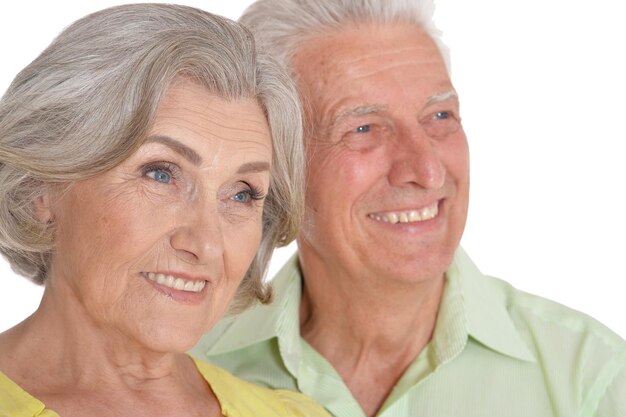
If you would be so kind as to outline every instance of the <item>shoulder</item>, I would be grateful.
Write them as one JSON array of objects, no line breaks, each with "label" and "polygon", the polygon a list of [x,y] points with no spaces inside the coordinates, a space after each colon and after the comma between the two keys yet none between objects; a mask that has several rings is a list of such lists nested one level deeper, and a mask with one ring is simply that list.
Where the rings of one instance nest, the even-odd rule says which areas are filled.
[{"label": "shoulder", "polygon": [[45,405],[29,394],[9,378],[4,373],[0,372],[0,417],[58,417],[57,414],[45,409]]},{"label": "shoulder", "polygon": [[486,280],[505,306],[517,327],[526,332],[534,332],[536,336],[548,338],[558,341],[561,346],[567,341],[577,341],[600,348],[605,349],[607,353],[619,353],[626,352],[626,342],[617,334],[592,317],[586,314],[549,299],[528,293],[517,289],[507,282],[496,278],[485,276]]},{"label": "shoulder", "polygon": [[505,281],[490,277],[485,277],[501,299],[518,331],[527,346],[533,353],[544,373],[564,378],[577,386],[583,410],[595,410],[600,403],[607,402],[611,396],[624,398],[620,400],[626,408],[626,341],[594,318],[554,301],[518,290]]},{"label": "shoulder", "polygon": [[329,417],[323,408],[307,397],[300,393],[283,390],[272,390],[252,384],[239,378],[220,368],[199,360],[194,359],[199,371],[207,381],[218,399],[225,414],[231,416],[263,415],[269,417],[285,417],[289,416],[300,417]]},{"label": "shoulder", "polygon": [[317,403],[310,398],[302,394],[296,392],[284,390],[276,390],[275,392],[287,411],[287,416],[306,417],[330,417],[330,415]]}]

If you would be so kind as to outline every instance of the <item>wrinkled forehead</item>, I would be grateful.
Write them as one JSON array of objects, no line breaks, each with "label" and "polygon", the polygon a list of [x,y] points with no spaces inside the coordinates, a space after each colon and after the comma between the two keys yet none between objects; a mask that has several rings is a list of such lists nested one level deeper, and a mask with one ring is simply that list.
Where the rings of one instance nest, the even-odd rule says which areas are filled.
[{"label": "wrinkled forehead", "polygon": [[391,25],[368,24],[329,30],[314,36],[301,43],[293,60],[293,67],[305,105],[318,119],[322,114],[333,113],[344,107],[391,106],[399,105],[404,100],[424,104],[430,100],[452,95],[454,90],[443,58],[437,46],[430,36],[418,27],[409,24]]}]

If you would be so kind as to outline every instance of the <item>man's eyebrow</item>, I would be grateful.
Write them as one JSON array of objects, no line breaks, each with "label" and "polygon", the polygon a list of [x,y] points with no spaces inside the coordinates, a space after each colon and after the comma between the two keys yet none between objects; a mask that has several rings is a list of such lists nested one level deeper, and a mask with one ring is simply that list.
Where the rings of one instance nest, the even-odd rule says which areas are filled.
[{"label": "man's eyebrow", "polygon": [[372,105],[368,105],[358,106],[353,108],[345,109],[339,112],[332,120],[331,127],[336,125],[343,119],[352,116],[359,116],[383,112],[387,110],[389,106],[377,104]]},{"label": "man's eyebrow", "polygon": [[243,164],[238,168],[237,173],[239,174],[254,173],[268,171],[270,170],[270,163],[263,161],[256,161],[254,162],[250,162]]},{"label": "man's eyebrow", "polygon": [[435,94],[428,98],[427,103],[426,101],[426,106],[428,106],[451,99],[451,98],[458,99],[458,95],[455,90],[452,90],[444,92]]},{"label": "man's eyebrow", "polygon": [[202,159],[200,155],[195,151],[186,145],[168,136],[160,135],[149,136],[146,140],[146,142],[154,142],[163,144],[170,148],[174,151],[179,154],[190,162],[194,165],[198,166],[202,163]]}]

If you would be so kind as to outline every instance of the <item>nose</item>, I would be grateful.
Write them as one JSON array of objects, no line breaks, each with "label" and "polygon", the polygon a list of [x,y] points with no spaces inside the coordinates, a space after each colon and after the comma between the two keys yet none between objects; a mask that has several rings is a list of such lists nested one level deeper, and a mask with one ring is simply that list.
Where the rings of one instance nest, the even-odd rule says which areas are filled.
[{"label": "nose", "polygon": [[198,201],[191,204],[187,205],[185,210],[179,214],[180,224],[170,236],[170,244],[180,258],[188,262],[206,264],[222,259],[224,250],[224,245],[222,229],[216,204],[210,204]]},{"label": "nose", "polygon": [[391,156],[392,164],[388,175],[390,183],[395,186],[415,185],[425,189],[436,189],[440,188],[444,185],[446,177],[446,169],[440,154],[437,141],[427,136],[421,127],[415,127],[413,130],[404,132],[396,138],[395,145],[390,150],[393,154]]}]

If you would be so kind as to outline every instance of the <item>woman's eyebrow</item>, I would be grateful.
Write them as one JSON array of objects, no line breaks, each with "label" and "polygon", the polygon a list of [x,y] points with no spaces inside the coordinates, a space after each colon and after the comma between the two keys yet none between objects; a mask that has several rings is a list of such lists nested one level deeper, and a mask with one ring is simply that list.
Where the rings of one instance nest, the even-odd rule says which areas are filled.
[{"label": "woman's eyebrow", "polygon": [[203,161],[201,156],[195,151],[189,147],[175,139],[168,136],[160,135],[149,136],[146,140],[146,142],[154,142],[163,144],[167,146],[180,155],[186,159],[194,165],[199,166]]},{"label": "woman's eyebrow", "polygon": [[243,164],[238,168],[237,172],[238,174],[251,173],[262,172],[270,170],[270,163],[263,161],[257,161],[255,162],[250,162]]}]

